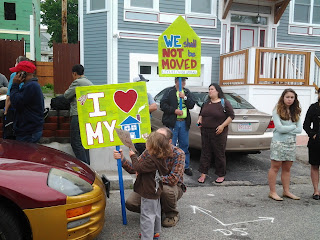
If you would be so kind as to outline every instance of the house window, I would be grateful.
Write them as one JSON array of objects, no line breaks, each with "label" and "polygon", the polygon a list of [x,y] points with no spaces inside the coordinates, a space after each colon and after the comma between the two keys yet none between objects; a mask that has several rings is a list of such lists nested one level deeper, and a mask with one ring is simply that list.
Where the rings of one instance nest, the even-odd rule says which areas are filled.
[{"label": "house window", "polygon": [[4,10],[5,20],[16,20],[16,8],[15,3],[12,3],[4,2]]},{"label": "house window", "polygon": [[87,12],[99,12],[106,11],[107,9],[107,0],[87,0]]},{"label": "house window", "polygon": [[234,50],[234,36],[235,38],[234,34],[235,36],[234,32],[235,28],[234,27],[230,27],[230,52],[233,52]]},{"label": "house window", "polygon": [[159,0],[125,0],[124,3],[124,5],[125,9],[129,9],[129,8],[133,9],[150,10],[159,11]]},{"label": "house window", "polygon": [[132,3],[130,5],[133,7],[150,8],[153,8],[153,0],[133,0],[129,1]]},{"label": "house window", "polygon": [[140,66],[140,74],[151,74],[151,66]]},{"label": "house window", "polygon": [[297,23],[317,24],[320,24],[320,13],[319,15],[320,9],[320,0],[294,0],[293,7],[294,5],[293,16],[293,21]]},{"label": "house window", "polygon": [[265,37],[266,33],[265,32],[267,31],[263,30],[260,30],[260,41],[259,46],[261,47],[265,47]]},{"label": "house window", "polygon": [[231,17],[231,22],[243,23],[248,24],[254,24],[267,25],[267,18],[265,17],[261,17],[260,15],[260,20],[259,24],[257,21],[257,17],[255,16],[239,15],[232,14]]},{"label": "house window", "polygon": [[216,0],[186,0],[186,13],[189,14],[196,14],[216,16],[217,2]]}]

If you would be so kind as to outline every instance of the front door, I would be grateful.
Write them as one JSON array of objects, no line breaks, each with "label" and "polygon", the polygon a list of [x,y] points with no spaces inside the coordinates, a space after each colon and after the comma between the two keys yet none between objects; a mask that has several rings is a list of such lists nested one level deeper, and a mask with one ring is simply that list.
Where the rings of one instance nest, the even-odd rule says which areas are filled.
[{"label": "front door", "polygon": [[238,50],[258,45],[258,29],[255,27],[250,27],[244,26],[246,27],[238,27],[238,37],[239,35],[238,44]]},{"label": "front door", "polygon": [[266,28],[257,27],[245,26],[239,26],[238,24],[237,29],[237,42],[236,40],[237,50],[238,50],[254,46],[259,47],[265,47],[266,32]]}]

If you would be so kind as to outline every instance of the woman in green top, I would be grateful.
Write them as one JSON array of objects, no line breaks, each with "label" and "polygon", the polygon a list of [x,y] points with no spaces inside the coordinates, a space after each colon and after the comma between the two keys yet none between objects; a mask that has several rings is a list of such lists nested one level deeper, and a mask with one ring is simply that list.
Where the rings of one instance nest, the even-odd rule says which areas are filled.
[{"label": "woman in green top", "polygon": [[268,174],[269,188],[270,188],[269,197],[275,200],[280,201],[284,200],[276,193],[276,180],[279,169],[282,168],[281,177],[283,188],[283,197],[287,197],[298,201],[300,198],[289,192],[290,178],[290,169],[296,158],[295,154],[296,142],[296,135],[302,132],[302,125],[300,117],[301,109],[296,92],[292,89],[285,89],[282,94],[273,112],[273,119],[275,126],[274,132],[270,148],[271,152],[271,167]]}]

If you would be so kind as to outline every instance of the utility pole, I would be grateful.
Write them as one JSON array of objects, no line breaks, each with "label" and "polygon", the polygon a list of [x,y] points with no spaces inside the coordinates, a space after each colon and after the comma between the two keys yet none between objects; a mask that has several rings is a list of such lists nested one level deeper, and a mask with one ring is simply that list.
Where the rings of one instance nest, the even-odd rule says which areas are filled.
[{"label": "utility pole", "polygon": [[62,0],[62,43],[68,43],[67,25],[67,0]]}]

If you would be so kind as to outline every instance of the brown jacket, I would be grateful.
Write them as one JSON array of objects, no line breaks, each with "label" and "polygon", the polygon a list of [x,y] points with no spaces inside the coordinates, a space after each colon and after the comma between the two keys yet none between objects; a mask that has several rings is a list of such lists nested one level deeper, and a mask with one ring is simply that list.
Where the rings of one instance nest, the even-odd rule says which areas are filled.
[{"label": "brown jacket", "polygon": [[144,198],[151,199],[159,199],[163,188],[162,182],[160,177],[156,181],[156,172],[158,171],[160,176],[166,175],[168,174],[168,170],[166,166],[166,161],[163,159],[158,159],[153,156],[151,156],[143,160],[139,159],[135,153],[131,158],[134,169],[137,171],[138,175],[136,180],[134,184],[134,191]]}]

